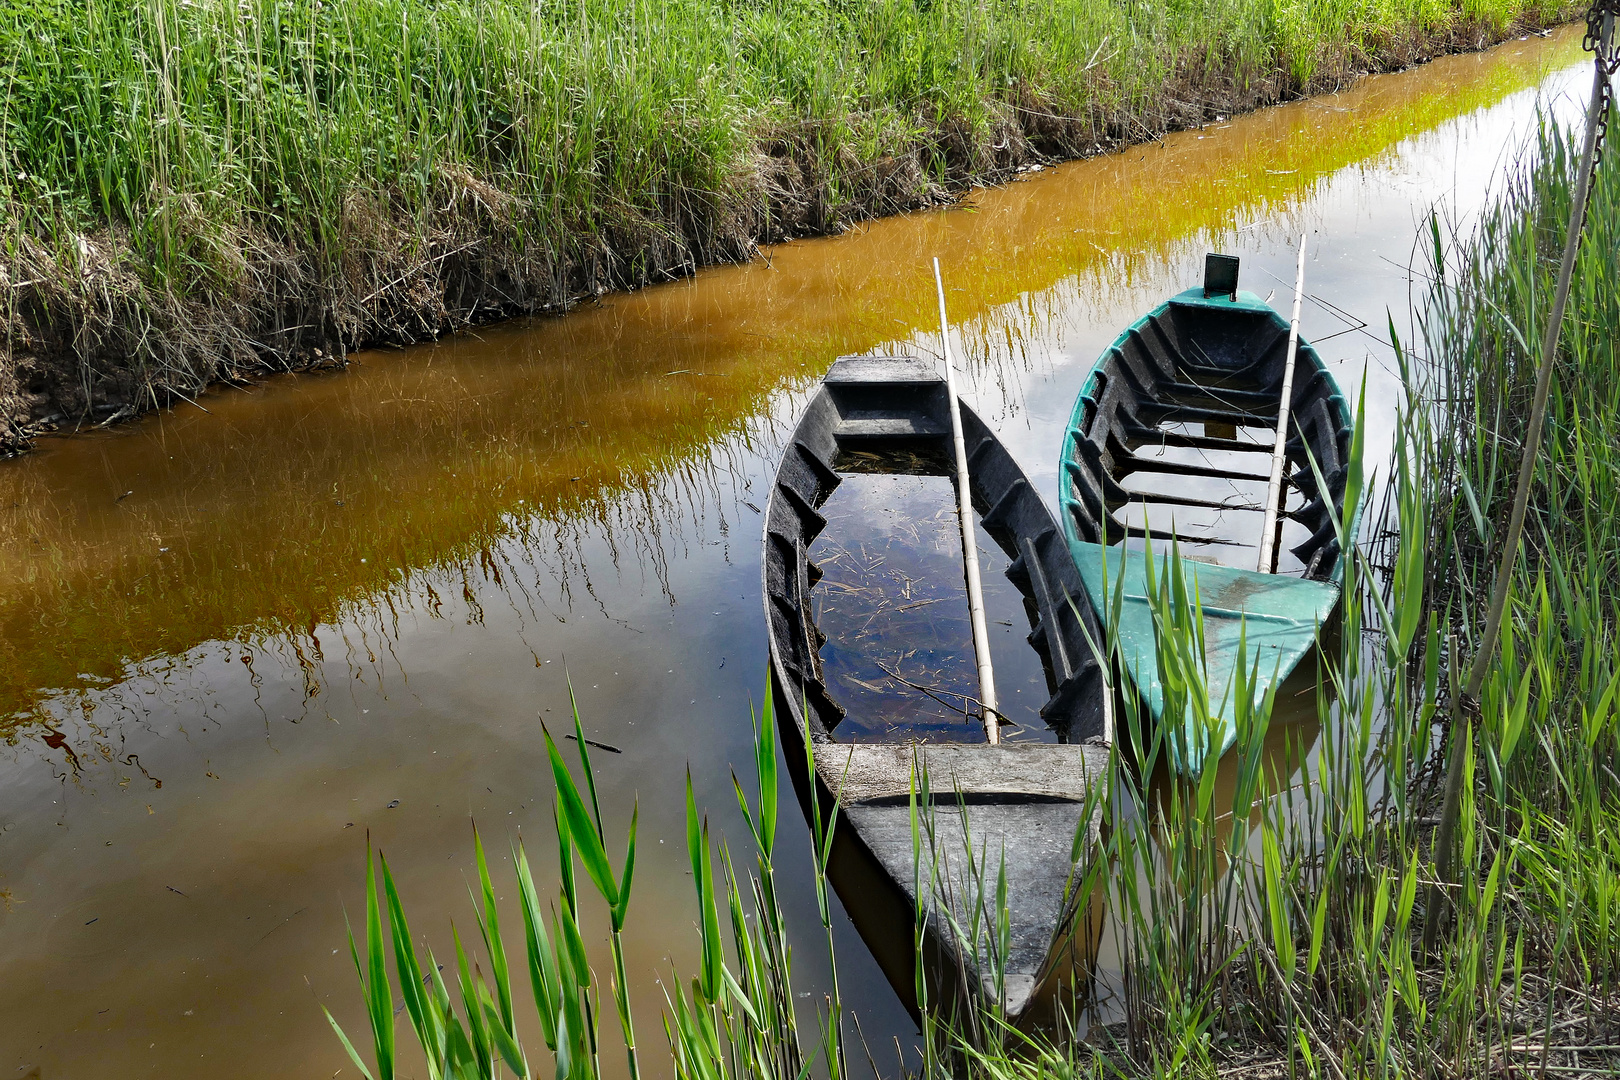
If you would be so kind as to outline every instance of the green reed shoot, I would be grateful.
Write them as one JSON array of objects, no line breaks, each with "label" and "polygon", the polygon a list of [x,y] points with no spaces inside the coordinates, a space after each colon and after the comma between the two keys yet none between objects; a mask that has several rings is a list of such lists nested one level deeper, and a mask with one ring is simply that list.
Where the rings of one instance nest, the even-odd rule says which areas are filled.
[{"label": "green reed shoot", "polygon": [[577,854],[588,876],[608,906],[614,969],[613,995],[625,1043],[630,1079],[639,1080],[639,1067],[633,1019],[624,963],[623,934],[631,898],[639,807],[633,810],[627,841],[622,874],[616,877],[606,852],[606,839],[587,742],[570,684],[570,699],[575,728],[574,735],[589,798],[588,808],[548,730],[542,730],[556,786],[560,843],[565,831],[568,843],[561,846],[565,862],[570,849]]}]

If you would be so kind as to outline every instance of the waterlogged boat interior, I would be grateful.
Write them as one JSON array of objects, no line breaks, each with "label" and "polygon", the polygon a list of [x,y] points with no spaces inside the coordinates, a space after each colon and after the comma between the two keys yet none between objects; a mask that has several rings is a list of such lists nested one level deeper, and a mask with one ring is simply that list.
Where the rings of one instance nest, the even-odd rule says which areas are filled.
[{"label": "waterlogged boat interior", "polygon": [[[1153,310],[1127,329],[1105,352],[1082,389],[1065,442],[1062,469],[1068,527],[1075,537],[1094,543],[1175,539],[1191,557],[1252,569],[1258,544],[1289,341],[1289,322],[1258,297],[1234,288],[1228,293],[1191,289]],[[1291,402],[1285,490],[1292,496],[1278,520],[1294,565],[1285,568],[1306,579],[1327,581],[1343,578],[1333,516],[1345,496],[1352,427],[1348,404],[1313,346],[1302,339],[1299,343]],[[1225,514],[1246,515],[1223,530]],[[1319,488],[1311,460],[1327,483]]]},{"label": "waterlogged boat interior", "polygon": [[1344,570],[1339,534],[1352,473],[1353,425],[1348,404],[1314,347],[1299,338],[1292,379],[1282,490],[1270,565],[1256,568],[1288,359],[1291,324],[1259,297],[1237,289],[1237,259],[1211,255],[1204,286],[1181,293],[1132,324],[1104,352],[1081,389],[1063,442],[1059,497],[1065,533],[1093,603],[1122,596],[1119,643],[1128,670],[1156,720],[1162,720],[1166,702],[1158,676],[1151,593],[1168,568],[1172,541],[1202,612],[1207,685],[1213,717],[1185,717],[1186,746],[1172,745],[1171,754],[1184,771],[1196,770],[1205,757],[1222,753],[1235,740],[1237,666],[1243,665],[1255,705],[1303,659],[1337,603]]},{"label": "waterlogged boat interior", "polygon": [[[1100,803],[1095,787],[1105,773],[1112,734],[1112,701],[1091,643],[1104,640],[1062,536],[1044,503],[1001,443],[967,405],[960,405],[972,500],[984,530],[1010,561],[1004,574],[1021,596],[1030,627],[1028,638],[1045,672],[1047,700],[1039,711],[1053,741],[987,741],[980,724],[961,725],[948,743],[933,729],[908,739],[890,729],[881,741],[867,741],[872,725],[855,723],[828,687],[813,599],[823,573],[807,554],[827,523],[820,509],[848,476],[870,472],[952,476],[951,425],[946,383],[929,363],[911,358],[862,357],[837,360],[807,408],[785,451],[765,514],[764,589],[776,705],[789,746],[812,747],[819,798],[830,807],[833,797],[868,855],[913,911],[919,900],[911,806],[919,771],[928,778],[931,844],[947,887],[924,905],[950,904],[957,924],[986,926],[972,977],[1015,1017],[1027,1010],[1075,913],[1071,897],[1077,834],[1096,835]],[[996,876],[1005,868],[1010,936],[998,947],[987,933],[995,917],[973,919],[975,906],[995,904]],[[931,947],[952,955],[946,920],[929,919]],[[898,992],[914,1006],[910,966],[889,972]],[[844,897],[858,926],[872,896]]]}]

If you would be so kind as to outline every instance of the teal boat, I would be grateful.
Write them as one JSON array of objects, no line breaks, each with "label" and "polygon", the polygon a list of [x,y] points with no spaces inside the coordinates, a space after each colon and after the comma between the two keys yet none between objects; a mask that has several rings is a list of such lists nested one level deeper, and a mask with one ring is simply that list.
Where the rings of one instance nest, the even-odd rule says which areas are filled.
[{"label": "teal boat", "polygon": [[[1162,590],[1168,574],[1177,573],[1202,610],[1204,679],[1210,701],[1207,719],[1186,718],[1185,739],[1166,739],[1175,766],[1191,775],[1234,743],[1241,691],[1256,705],[1308,655],[1339,602],[1345,564],[1338,523],[1353,537],[1360,500],[1351,409],[1314,347],[1299,339],[1291,380],[1286,380],[1291,323],[1257,296],[1237,290],[1237,259],[1213,254],[1207,262],[1205,285],[1176,295],[1132,324],[1102,354],[1084,384],[1065,435],[1060,468],[1060,514],[1065,537],[1093,607],[1117,618],[1120,659],[1153,722],[1162,724],[1166,706],[1156,646],[1150,579]],[[1265,529],[1279,412],[1285,381],[1291,382],[1289,420],[1274,530]]]}]

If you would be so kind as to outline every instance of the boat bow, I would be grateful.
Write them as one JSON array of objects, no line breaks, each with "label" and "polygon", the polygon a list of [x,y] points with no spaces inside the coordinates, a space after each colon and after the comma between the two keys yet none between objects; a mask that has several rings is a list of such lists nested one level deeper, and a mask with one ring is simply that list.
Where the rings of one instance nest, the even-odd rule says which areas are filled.
[{"label": "boat bow", "polygon": [[[1169,739],[1168,749],[1176,766],[1184,772],[1197,772],[1206,758],[1218,758],[1233,745],[1237,735],[1239,664],[1244,672],[1253,710],[1260,710],[1267,694],[1293,671],[1312,648],[1341,596],[1338,582],[1285,577],[1182,558],[1179,563],[1189,597],[1197,597],[1202,624],[1204,678],[1210,706],[1208,730],[1198,716],[1184,717],[1182,739]],[[1071,539],[1070,548],[1088,593],[1103,611],[1104,623],[1111,622],[1108,607],[1118,600],[1117,641],[1120,657],[1156,725],[1164,723],[1165,691],[1160,675],[1154,599],[1148,580],[1148,557],[1143,553]],[[1154,583],[1161,591],[1176,568],[1169,555],[1160,555],[1155,566]]]}]

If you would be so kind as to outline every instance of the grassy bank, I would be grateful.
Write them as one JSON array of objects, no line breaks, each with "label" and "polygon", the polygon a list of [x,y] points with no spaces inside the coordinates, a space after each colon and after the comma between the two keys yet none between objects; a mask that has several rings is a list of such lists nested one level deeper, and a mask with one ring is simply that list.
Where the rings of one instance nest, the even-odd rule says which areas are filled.
[{"label": "grassy bank", "polygon": [[[1421,310],[1420,356],[1401,353],[1414,398],[1404,416],[1381,526],[1351,571],[1340,646],[1327,660],[1313,726],[1285,726],[1277,702],[1239,719],[1239,745],[1195,786],[1160,781],[1166,747],[1131,716],[1141,770],[1119,768],[1101,873],[1080,885],[1106,900],[1121,968],[1074,1015],[1095,1021],[1084,1040],[1064,1025],[1027,1040],[981,1015],[953,1028],[925,1022],[928,1077],[1212,1076],[1441,1077],[1614,1075],[1620,1061],[1620,657],[1616,657],[1620,554],[1620,159],[1611,156],[1600,172],[1569,315],[1527,546],[1515,572],[1510,619],[1477,716],[1450,725],[1448,705],[1473,650],[1534,376],[1534,343],[1549,302],[1572,187],[1569,137],[1544,128],[1476,228],[1448,245],[1434,229],[1433,288]],[[755,764],[760,798],[740,794],[758,853],[753,872],[727,856],[716,875],[695,807],[688,826],[704,968],[661,1005],[677,1076],[844,1076],[853,1043],[833,984],[798,1024],[772,878],[776,757],[767,737]],[[544,1032],[532,1061],[518,1049],[509,989],[484,990],[461,962],[468,1022],[462,1035],[443,984],[411,1016],[431,1059],[455,1060],[445,1046],[465,1044],[471,1074],[539,1073],[540,1042],[560,1053],[558,1077],[595,1077],[602,1052],[595,1031],[546,1019],[603,1012],[618,980],[594,986],[578,962],[559,975],[577,932],[576,855],[618,920],[631,877],[608,859],[599,819],[556,756],[561,898],[548,926],[525,913],[524,935]],[[1157,613],[1169,731],[1208,710],[1194,613],[1165,593]],[[1465,767],[1458,872],[1435,901],[1432,840],[1440,764],[1449,749]],[[371,915],[364,963],[377,1060],[394,1053],[382,920]],[[402,985],[422,978],[407,935],[398,965]],[[495,924],[493,889],[484,885],[484,926]],[[523,909],[541,911],[525,868]],[[404,912],[389,896],[391,934],[399,935]],[[1435,942],[1425,947],[1422,926],[1438,914]],[[628,1031],[630,1004],[614,999]]]},{"label": "grassy bank", "polygon": [[1559,0],[1204,0],[1124,6],[1080,0],[891,0],[858,6],[823,0],[561,0],[557,3],[273,0],[153,0],[137,5],[18,0],[0,9],[0,283],[6,339],[0,349],[0,439],[15,447],[35,422],[94,423],[193,394],[212,381],[335,361],[359,343],[416,341],[479,319],[564,306],[585,295],[664,279],[713,261],[747,257],[760,239],[832,231],[853,220],[935,202],[968,184],[1005,177],[1036,156],[1069,157],[1319,89],[1568,16]]}]

